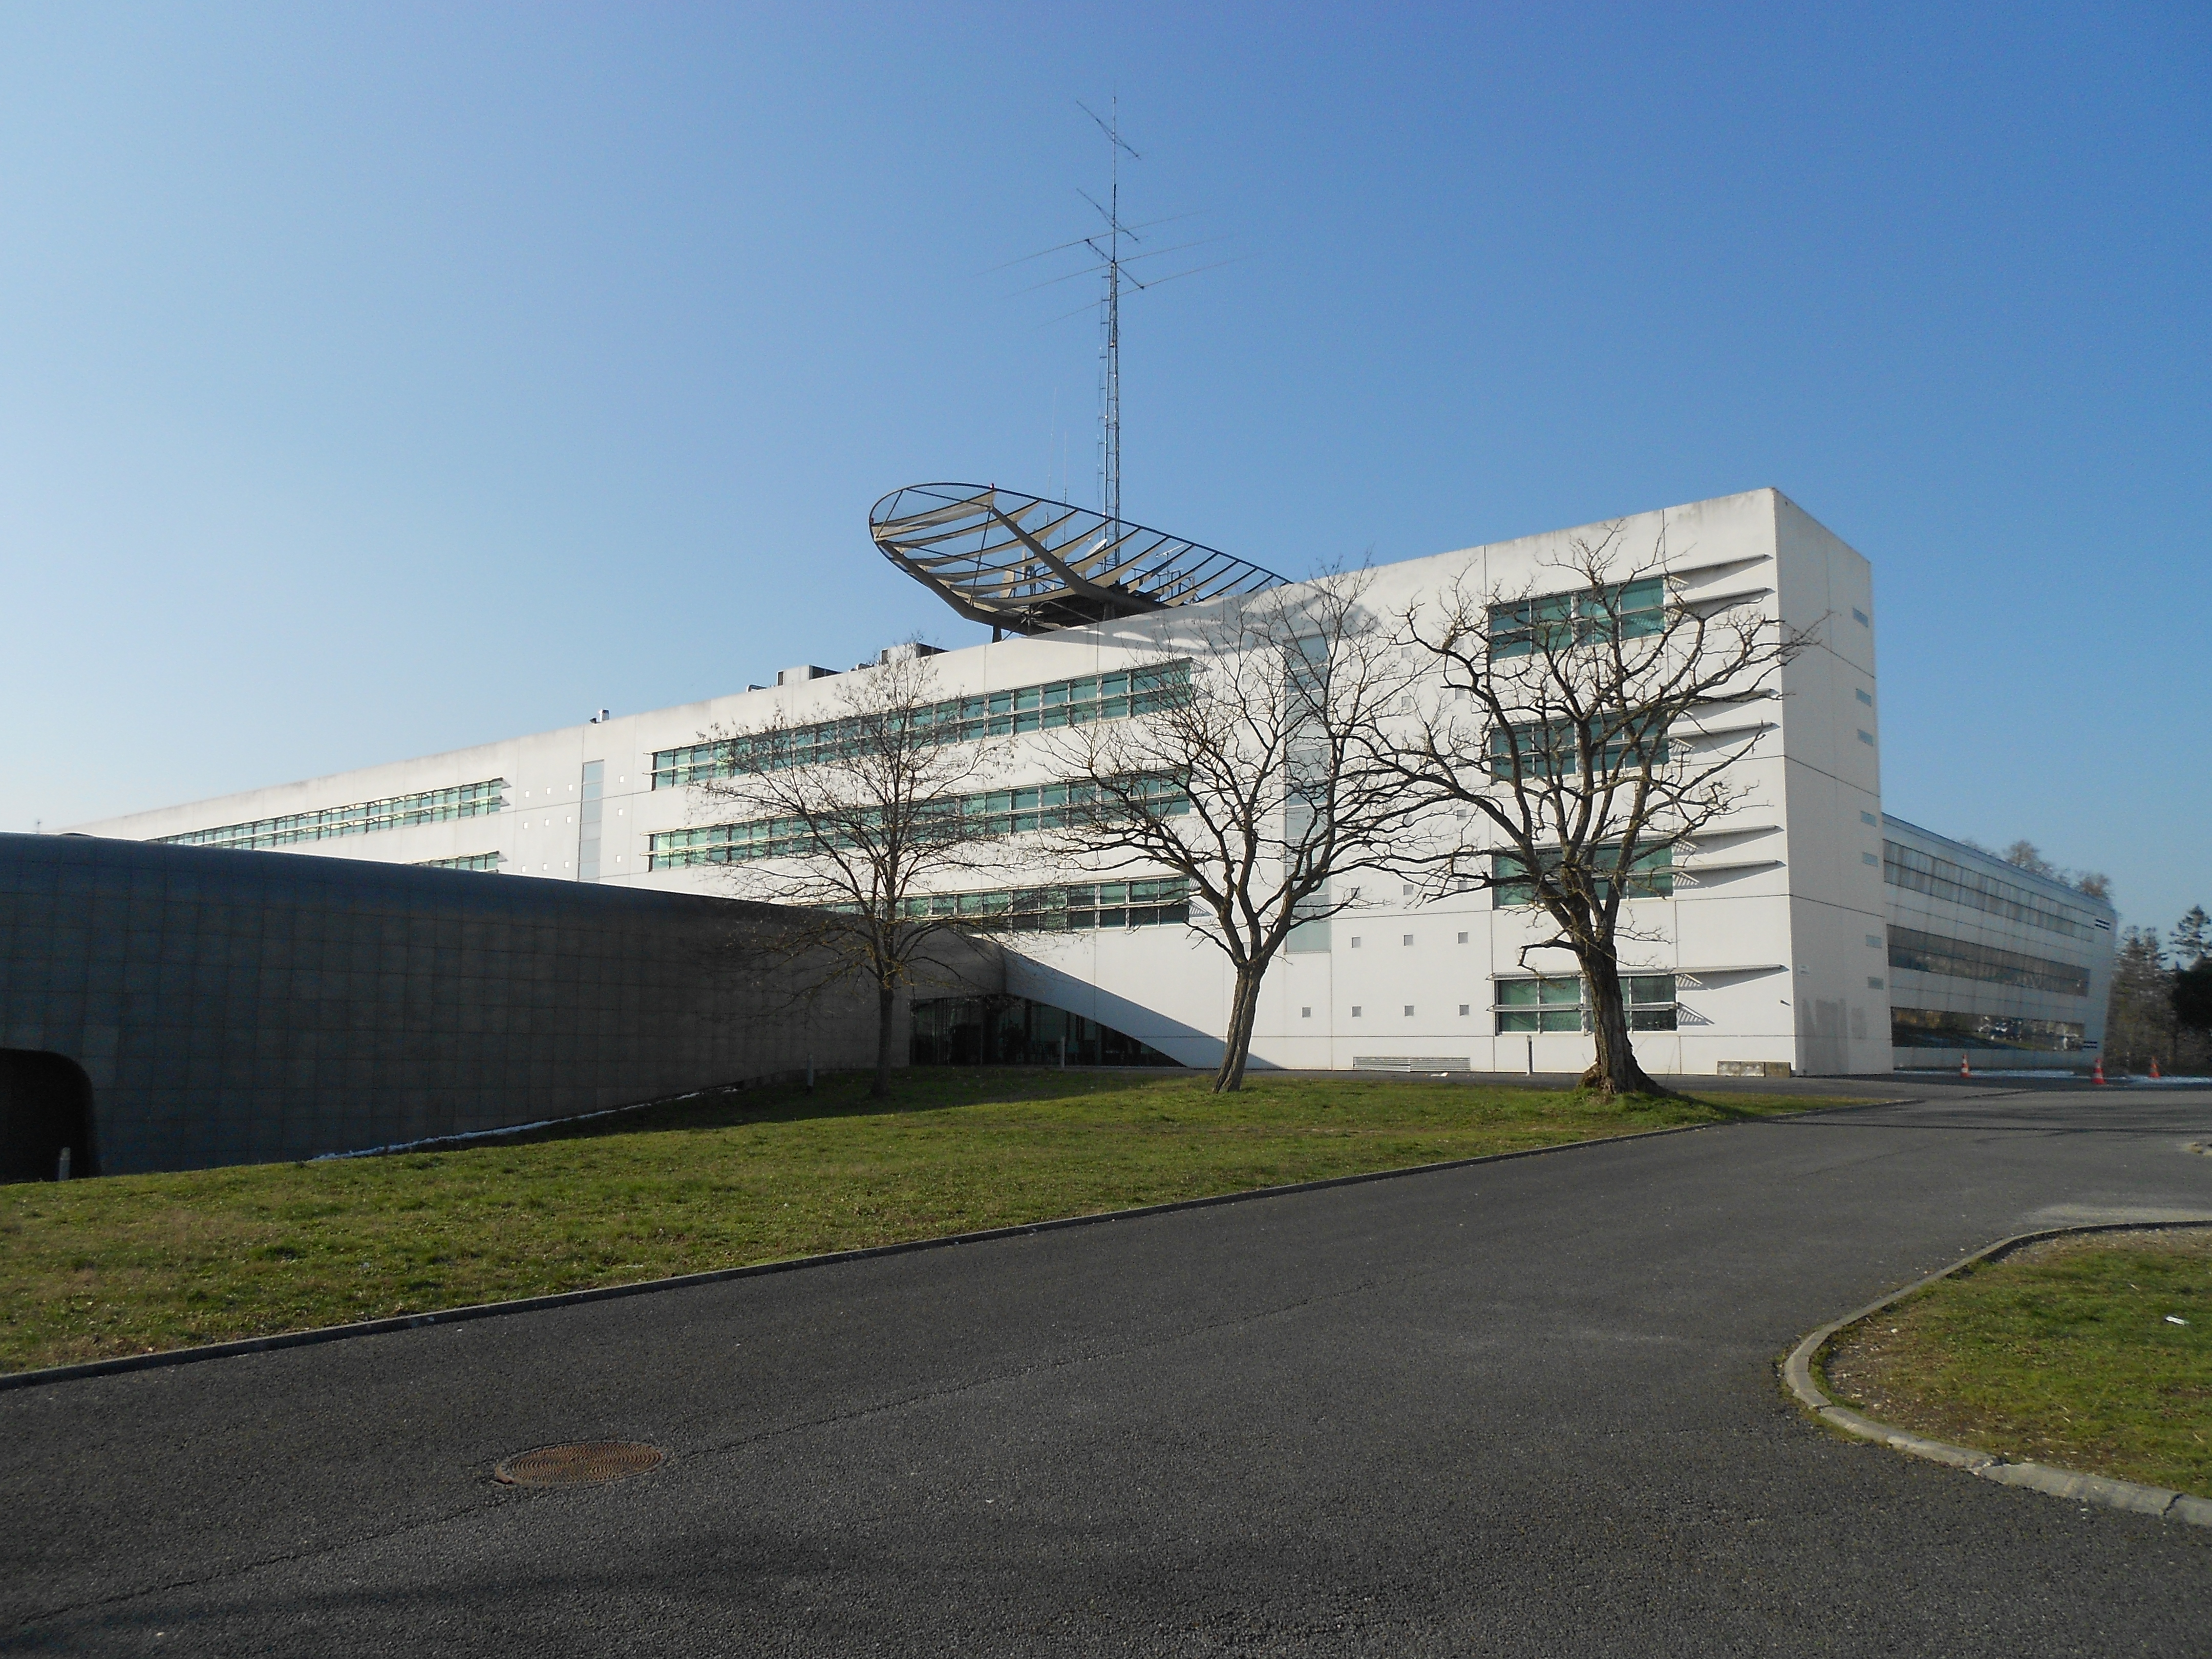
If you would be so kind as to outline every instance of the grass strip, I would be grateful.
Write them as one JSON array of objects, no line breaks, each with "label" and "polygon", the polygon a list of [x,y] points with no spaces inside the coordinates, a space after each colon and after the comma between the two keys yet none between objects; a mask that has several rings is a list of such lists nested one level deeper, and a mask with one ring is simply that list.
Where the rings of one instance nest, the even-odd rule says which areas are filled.
[{"label": "grass strip", "polygon": [[1832,1102],[1743,1097],[1612,1104],[1578,1094],[1397,1079],[1261,1079],[1234,1096],[1214,1096],[1190,1075],[951,1068],[902,1073],[890,1103],[869,1102],[860,1075],[828,1076],[812,1097],[798,1088],[737,1091],[452,1150],[0,1187],[0,1370],[21,1370],[806,1255],[1670,1127],[1804,1109]]},{"label": "grass strip", "polygon": [[2212,1497],[2212,1229],[2087,1235],[2039,1242],[1958,1274],[1844,1334],[1823,1362],[1830,1396],[1887,1424],[1942,1441],[2063,1468]]}]

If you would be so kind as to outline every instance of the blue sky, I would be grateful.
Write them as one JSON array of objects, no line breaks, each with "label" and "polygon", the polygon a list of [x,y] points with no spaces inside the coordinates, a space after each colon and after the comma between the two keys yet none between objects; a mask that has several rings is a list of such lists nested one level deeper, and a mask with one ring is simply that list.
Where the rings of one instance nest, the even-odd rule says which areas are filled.
[{"label": "blue sky", "polygon": [[73,3],[0,11],[0,690],[10,715],[0,829],[59,824],[714,695],[803,659],[841,666],[917,629],[946,645],[978,636],[871,550],[866,508],[896,485],[943,477],[1052,489],[1092,500],[1097,335],[1081,282],[1020,294],[1030,270],[989,268],[1083,231],[1105,154],[1078,103],[1117,97],[1131,143],[1125,210],[1230,263],[1133,301],[1125,355],[1126,512],[1293,574],[1336,559],[1399,559],[1771,483],[1867,554],[1876,567],[1886,805],[1928,827],[2112,872],[2126,919],[2165,923],[2212,893],[2208,290],[2212,15],[2201,7],[1620,8],[101,6]]}]

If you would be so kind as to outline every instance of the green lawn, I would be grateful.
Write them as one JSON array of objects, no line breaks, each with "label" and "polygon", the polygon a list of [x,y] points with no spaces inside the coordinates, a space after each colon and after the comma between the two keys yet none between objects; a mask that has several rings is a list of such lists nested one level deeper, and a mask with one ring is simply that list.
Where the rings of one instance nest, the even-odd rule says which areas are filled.
[{"label": "green lawn", "polygon": [[2212,1497],[2212,1229],[2083,1236],[2039,1243],[1960,1275],[1847,1334],[1824,1364],[1831,1395],[1884,1422],[1941,1440],[2051,1465]]},{"label": "green lawn", "polygon": [[1796,1110],[1832,1102],[1745,1097],[1609,1105],[1575,1094],[1397,1079],[1261,1079],[1237,1096],[1214,1097],[1192,1075],[931,1069],[900,1074],[889,1106],[869,1103],[860,1076],[830,1077],[812,1098],[796,1088],[740,1091],[462,1150],[0,1187],[0,1370],[16,1370],[744,1264],[1668,1127]]}]

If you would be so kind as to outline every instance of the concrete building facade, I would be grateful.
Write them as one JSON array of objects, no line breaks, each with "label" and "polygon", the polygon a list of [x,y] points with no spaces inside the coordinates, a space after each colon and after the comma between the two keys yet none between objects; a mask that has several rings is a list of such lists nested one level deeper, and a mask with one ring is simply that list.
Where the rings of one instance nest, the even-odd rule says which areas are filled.
[{"label": "concrete building facade", "polygon": [[[1698,603],[1748,605],[1815,641],[1781,673],[1778,697],[1745,717],[1744,799],[1629,907],[1637,938],[1626,959],[1642,1062],[1654,1073],[1875,1073],[1954,1054],[1921,1039],[1948,1036],[2034,1064],[2075,1063],[2100,1041],[2111,942],[2109,908],[2014,874],[2084,933],[2052,933],[2027,909],[1978,908],[1948,890],[1899,884],[1925,872],[1888,847],[1923,851],[1936,837],[1883,818],[1873,575],[1867,561],[1777,491],[1760,490],[1635,516],[1611,528],[1634,556],[1659,556],[1677,592]],[[720,831],[696,782],[718,732],[829,717],[837,678],[808,667],[732,696],[82,826],[91,836],[420,865],[605,890],[711,894],[728,874],[700,852]],[[1355,908],[1304,938],[1268,975],[1253,1049],[1257,1066],[1575,1072],[1591,1056],[1572,985],[1536,981],[1519,957],[1539,931],[1533,914],[1479,892],[1420,901],[1407,884],[1376,876]],[[1108,1049],[1207,1066],[1218,1056],[1231,985],[1224,957],[1183,923],[1188,904],[1172,882],[1070,885],[1049,928],[1005,934],[1006,996],[1105,1032]],[[1010,791],[1054,781],[1021,738],[1071,717],[1109,719],[1127,708],[1129,674],[1187,636],[1188,618],[1171,610],[973,645],[932,659],[940,690],[1016,743]],[[1538,592],[1590,526],[1381,567],[1368,603],[1395,611],[1457,580],[1492,592]],[[2091,976],[2081,994],[2008,958],[2072,963]],[[1036,884],[1010,861],[1003,882],[972,877],[962,891]],[[1911,933],[1911,966],[1897,967],[1896,928]],[[1989,1016],[1978,1026],[1921,1020],[1920,1015]]]},{"label": "concrete building facade", "polygon": [[1884,875],[1888,891],[1887,951],[1894,1061],[1900,1068],[2081,1065],[2098,1053],[2111,987],[2116,916],[2111,906],[2061,881],[2033,874],[1987,853],[1893,817],[1884,818]]}]

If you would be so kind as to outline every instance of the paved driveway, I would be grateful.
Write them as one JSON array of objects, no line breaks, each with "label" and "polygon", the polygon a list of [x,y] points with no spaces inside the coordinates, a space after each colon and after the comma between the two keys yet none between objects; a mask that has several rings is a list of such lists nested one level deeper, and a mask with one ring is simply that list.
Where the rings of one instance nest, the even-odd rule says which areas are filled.
[{"label": "paved driveway", "polygon": [[[2212,1211],[2212,1161],[2183,1146],[2212,1133],[2212,1096],[1934,1086],[1921,1103],[1740,1126],[554,1311],[0,1395],[0,1627],[26,1650],[443,1654],[1649,1653],[2203,1654],[2212,1650],[2212,1530],[2058,1503],[1844,1441],[1808,1425],[1779,1397],[1774,1362],[1805,1329],[2001,1235],[2057,1220]],[[600,1435],[652,1439],[672,1453],[662,1470],[603,1489],[529,1493],[488,1482],[495,1459],[534,1443]]]}]

